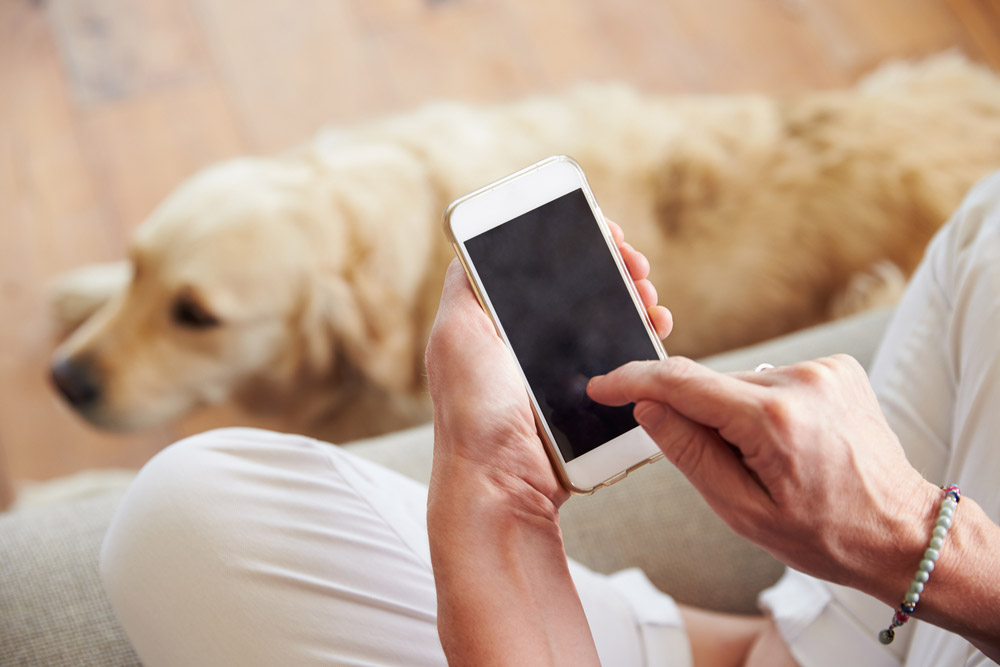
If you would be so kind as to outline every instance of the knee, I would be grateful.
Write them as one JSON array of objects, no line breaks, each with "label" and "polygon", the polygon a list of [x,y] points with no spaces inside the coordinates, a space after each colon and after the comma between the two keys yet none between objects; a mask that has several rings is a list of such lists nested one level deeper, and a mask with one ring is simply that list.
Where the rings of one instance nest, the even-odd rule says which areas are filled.
[{"label": "knee", "polygon": [[143,467],[125,493],[107,530],[100,555],[100,572],[107,591],[120,617],[177,586],[196,585],[199,579],[208,578],[213,567],[219,567],[236,545],[261,497],[266,497],[282,466],[315,466],[321,445],[308,439],[249,429],[222,429],[197,435],[175,443],[157,454]]},{"label": "knee", "polygon": [[929,245],[923,262],[936,284],[950,299],[976,279],[975,274],[982,269],[994,271],[995,257],[1000,250],[1000,170],[984,178],[970,190],[953,216],[938,233]]},{"label": "knee", "polygon": [[1000,170],[989,175],[977,183],[966,196],[951,223],[954,228],[954,250],[960,252],[976,244],[1000,242]]}]

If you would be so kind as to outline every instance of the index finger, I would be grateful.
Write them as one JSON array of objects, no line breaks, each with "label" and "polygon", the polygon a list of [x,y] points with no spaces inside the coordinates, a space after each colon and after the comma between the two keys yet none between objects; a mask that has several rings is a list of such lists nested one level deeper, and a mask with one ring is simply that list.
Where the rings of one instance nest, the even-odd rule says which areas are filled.
[{"label": "index finger", "polygon": [[693,421],[722,431],[735,417],[753,412],[765,388],[712,370],[689,359],[678,357],[672,357],[666,360],[631,362],[605,375],[592,378],[587,388],[588,394],[594,401],[610,405],[621,405],[642,400],[650,400],[666,404],[682,415]]}]

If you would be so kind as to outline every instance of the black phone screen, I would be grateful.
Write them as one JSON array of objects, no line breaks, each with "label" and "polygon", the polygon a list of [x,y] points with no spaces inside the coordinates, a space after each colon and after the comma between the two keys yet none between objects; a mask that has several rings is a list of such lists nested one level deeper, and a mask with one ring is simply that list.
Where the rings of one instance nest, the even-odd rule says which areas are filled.
[{"label": "black phone screen", "polygon": [[578,189],[465,241],[465,246],[565,461],[569,461],[638,426],[632,415],[633,405],[610,407],[595,403],[585,393],[590,377],[608,372],[629,361],[659,358],[582,190]]}]

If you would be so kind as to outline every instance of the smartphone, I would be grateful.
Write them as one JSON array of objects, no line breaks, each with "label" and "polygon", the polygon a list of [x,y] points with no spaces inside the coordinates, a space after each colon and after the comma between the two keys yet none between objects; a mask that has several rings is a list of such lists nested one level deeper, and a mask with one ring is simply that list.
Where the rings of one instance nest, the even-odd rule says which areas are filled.
[{"label": "smartphone", "polygon": [[574,493],[588,493],[623,479],[630,471],[663,456],[655,443],[633,418],[633,405],[610,407],[593,402],[585,392],[590,377],[608,372],[629,361],[667,358],[579,164],[567,156],[553,156],[454,201],[445,212],[445,229],[482,305],[517,362],[534,410],[540,434],[562,484]]}]

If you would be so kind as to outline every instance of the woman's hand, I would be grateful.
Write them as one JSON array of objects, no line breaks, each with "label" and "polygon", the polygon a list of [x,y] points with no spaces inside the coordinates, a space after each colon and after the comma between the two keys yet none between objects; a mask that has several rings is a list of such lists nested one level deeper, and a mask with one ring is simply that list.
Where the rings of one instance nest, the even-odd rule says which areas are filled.
[{"label": "woman's hand", "polygon": [[865,590],[895,606],[913,571],[898,564],[912,564],[925,547],[940,491],[913,469],[882,414],[863,368],[851,357],[838,356],[755,373],[720,374],[685,358],[633,363],[591,381],[587,391],[594,400],[614,406],[636,401],[635,416],[672,462],[685,474],[718,514],[736,531],[761,545],[784,562],[809,574]]},{"label": "woman's hand", "polygon": [[[547,514],[557,509],[569,494],[560,486],[539,439],[529,399],[512,357],[479,304],[458,261],[454,260],[448,268],[440,306],[427,349],[426,358],[430,390],[434,405],[435,441],[435,470],[443,472],[447,464],[449,475],[474,473],[488,476],[497,486],[511,492],[516,503],[531,503],[533,509]],[[667,308],[657,305],[657,292],[648,279],[649,264],[645,257],[625,242],[621,227],[609,221],[609,227],[652,323],[661,338],[668,336],[673,321]],[[442,480],[436,475],[432,485]]]},{"label": "woman's hand", "polygon": [[[597,652],[569,571],[558,523],[558,508],[569,495],[560,485],[538,436],[527,393],[511,355],[477,301],[460,265],[455,260],[448,269],[440,306],[427,349],[426,362],[434,407],[435,449],[428,505],[428,532],[438,598],[438,630],[446,654],[451,664],[598,664]],[[650,318],[660,335],[667,336],[671,326],[669,311],[656,305],[656,292],[645,278],[649,268],[645,258],[623,242],[621,228],[610,226]]]}]

